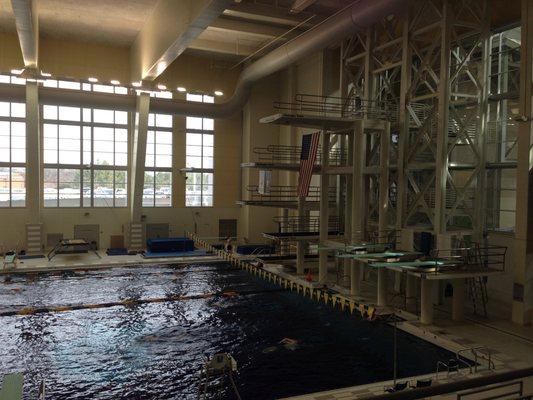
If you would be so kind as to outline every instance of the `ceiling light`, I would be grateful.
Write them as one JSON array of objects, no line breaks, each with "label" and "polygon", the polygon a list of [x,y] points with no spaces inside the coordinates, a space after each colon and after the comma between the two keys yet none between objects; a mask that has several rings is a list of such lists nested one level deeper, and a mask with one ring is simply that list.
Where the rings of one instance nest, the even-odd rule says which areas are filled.
[{"label": "ceiling light", "polygon": [[46,77],[50,77],[53,76],[49,73],[48,73],[41,71],[41,76]]},{"label": "ceiling light", "polygon": [[159,90],[165,90],[167,89],[166,85],[160,84],[158,84],[157,87]]},{"label": "ceiling light", "polygon": [[225,94],[222,92],[223,91],[217,90],[213,93],[217,96],[222,96]]},{"label": "ceiling light", "polygon": [[183,87],[178,87],[177,90],[178,92],[182,92],[182,93],[187,91],[187,89]]},{"label": "ceiling light", "polygon": [[138,82],[132,82],[132,86],[135,87],[140,87],[142,86],[142,82],[140,81],[136,81]]},{"label": "ceiling light", "polygon": [[113,85],[120,85],[120,81],[116,80],[112,80],[109,82]]},{"label": "ceiling light", "polygon": [[98,82],[98,79],[93,77],[89,77],[88,80],[89,82],[94,83]]},{"label": "ceiling light", "polygon": [[22,74],[23,70],[21,69],[12,69],[11,72],[13,74],[18,75]]}]

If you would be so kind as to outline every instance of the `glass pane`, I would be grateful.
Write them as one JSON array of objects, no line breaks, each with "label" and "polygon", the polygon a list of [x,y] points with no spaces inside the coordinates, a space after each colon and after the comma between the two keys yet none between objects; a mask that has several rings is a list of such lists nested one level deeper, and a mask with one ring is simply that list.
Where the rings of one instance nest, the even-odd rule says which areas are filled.
[{"label": "glass pane", "polygon": [[84,170],[83,173],[83,207],[91,207],[92,187],[92,175],[90,170]]},{"label": "glass pane", "polygon": [[110,170],[96,170],[93,172],[94,202],[94,207],[113,207],[114,189],[114,171]]},{"label": "glass pane", "polygon": [[204,134],[203,137],[203,145],[209,147],[213,147],[214,145],[214,135],[210,134]]},{"label": "glass pane", "polygon": [[69,121],[73,121],[77,122],[80,121],[81,117],[80,112],[81,114],[81,112],[80,108],[74,107],[59,106],[58,109],[59,120]]},{"label": "glass pane", "polygon": [[198,94],[193,94],[187,93],[186,98],[189,101],[202,102],[203,100],[202,95]]},{"label": "glass pane", "polygon": [[172,115],[160,114],[158,114],[156,118],[156,125],[157,127],[166,128],[172,128],[173,119]]},{"label": "glass pane", "polygon": [[187,133],[186,138],[186,144],[189,145],[194,145],[201,146],[202,144],[202,134],[192,133]]},{"label": "glass pane", "polygon": [[26,202],[26,168],[11,168],[11,207],[24,207]]},{"label": "glass pane", "polygon": [[127,207],[127,178],[126,180],[127,175],[126,171],[115,171],[115,207]]},{"label": "glass pane", "polygon": [[124,125],[128,123],[128,113],[125,111],[115,111],[115,124],[124,124]]},{"label": "glass pane", "polygon": [[114,123],[114,112],[115,111],[111,110],[93,109],[94,118],[94,122],[97,123],[106,123],[110,124]]},{"label": "glass pane", "polygon": [[214,120],[212,119],[204,118],[203,121],[203,129],[206,130],[214,130]]},{"label": "glass pane", "polygon": [[58,116],[58,107],[56,106],[47,105],[43,105],[43,118],[46,119],[51,119],[56,120]]},{"label": "glass pane", "polygon": [[44,175],[43,179],[44,183],[44,207],[57,207],[58,193],[58,173],[57,169],[52,169],[44,168]]},{"label": "glass pane", "polygon": [[10,115],[10,103],[8,102],[0,102],[0,116],[9,117]]},{"label": "glass pane", "polygon": [[10,207],[10,168],[4,167],[0,167],[0,207]]},{"label": "glass pane", "polygon": [[186,117],[186,127],[187,129],[191,129],[202,130],[202,118],[190,117]]},{"label": "glass pane", "polygon": [[59,199],[59,207],[79,207],[80,205],[81,195],[80,191],[81,187],[81,171],[78,169],[59,169],[59,181],[58,185]]},{"label": "glass pane", "polygon": [[144,181],[143,196],[142,203],[143,207],[153,207],[155,203],[155,192],[154,188],[155,182],[155,175],[154,171],[145,171],[144,177]]},{"label": "glass pane", "polygon": [[26,113],[25,108],[25,104],[23,103],[12,103],[11,106],[11,116],[14,117],[20,118],[24,118]]},{"label": "glass pane", "polygon": [[59,163],[64,164],[81,164],[81,134],[79,126],[63,125],[59,125],[59,142],[58,146],[59,150]]},{"label": "glass pane", "polygon": [[167,207],[171,206],[171,198],[172,192],[171,188],[172,186],[171,180],[173,175],[169,172],[156,172],[155,177],[155,207]]}]

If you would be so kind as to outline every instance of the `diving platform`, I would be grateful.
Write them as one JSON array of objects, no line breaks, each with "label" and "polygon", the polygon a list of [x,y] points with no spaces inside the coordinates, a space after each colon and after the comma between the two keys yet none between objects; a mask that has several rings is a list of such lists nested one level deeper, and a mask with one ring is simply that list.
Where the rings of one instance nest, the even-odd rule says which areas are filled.
[{"label": "diving platform", "polygon": [[[266,200],[238,200],[235,204],[242,206],[250,206],[267,207],[282,208],[298,210],[298,201],[288,201]],[[306,201],[305,204],[304,209],[314,211],[319,210],[320,206],[319,201]]]},{"label": "diving platform", "polygon": [[[263,232],[262,235],[264,237],[271,240],[282,241],[290,241],[294,242],[303,241],[303,242],[318,241],[319,239],[319,232],[304,231],[296,232]],[[343,233],[337,230],[337,231],[328,231],[328,237],[334,237],[343,235]]]}]

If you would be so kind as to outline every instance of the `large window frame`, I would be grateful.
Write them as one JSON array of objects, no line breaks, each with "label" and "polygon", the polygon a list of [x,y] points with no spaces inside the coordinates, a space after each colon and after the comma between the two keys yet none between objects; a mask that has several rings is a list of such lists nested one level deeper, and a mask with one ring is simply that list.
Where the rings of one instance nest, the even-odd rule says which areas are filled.
[{"label": "large window frame", "polygon": [[[186,117],[186,168],[185,207],[214,207],[214,135],[215,127],[213,118]],[[214,97],[208,95],[191,93],[187,95],[187,100],[191,101],[209,103],[214,103]]]},{"label": "large window frame", "polygon": [[[148,124],[146,156],[144,171],[144,181],[142,207],[150,208],[173,207],[173,128],[174,122],[173,115],[149,113]],[[172,99],[172,92],[166,91],[150,92],[150,97]]]},{"label": "large window frame", "polygon": [[[22,208],[26,207],[26,111],[25,103],[11,102],[0,102],[0,208]],[[17,84],[24,85],[26,81],[22,78],[16,76],[6,75],[0,75],[0,83]]]},{"label": "large window frame", "polygon": [[[91,108],[55,106],[56,105],[41,105],[41,116],[44,188],[42,193],[44,208],[123,208],[128,206],[128,161],[129,131],[129,113],[125,111]],[[129,91],[125,87],[67,81],[45,80],[44,86],[76,90],[95,91],[119,94],[125,94]]]}]

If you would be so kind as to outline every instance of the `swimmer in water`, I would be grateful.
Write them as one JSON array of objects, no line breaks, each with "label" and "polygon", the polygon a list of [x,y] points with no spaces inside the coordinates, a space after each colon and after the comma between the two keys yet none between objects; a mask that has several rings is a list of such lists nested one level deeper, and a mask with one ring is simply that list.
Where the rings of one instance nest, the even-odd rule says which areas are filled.
[{"label": "swimmer in water", "polygon": [[296,339],[288,338],[284,338],[278,343],[281,344],[288,350],[294,351],[295,350],[298,348],[298,342]]}]

